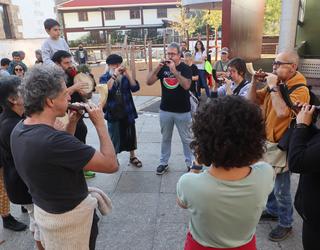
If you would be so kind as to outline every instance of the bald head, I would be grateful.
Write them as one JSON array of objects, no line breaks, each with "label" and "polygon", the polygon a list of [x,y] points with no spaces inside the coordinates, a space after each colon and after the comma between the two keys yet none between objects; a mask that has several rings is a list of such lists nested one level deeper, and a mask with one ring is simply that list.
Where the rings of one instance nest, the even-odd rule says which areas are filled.
[{"label": "bald head", "polygon": [[276,56],[275,62],[273,66],[273,73],[276,74],[281,81],[285,82],[293,77],[296,73],[298,66],[299,62],[299,58],[298,54],[294,51],[284,51]]},{"label": "bald head", "polygon": [[277,55],[276,60],[277,61],[292,63],[296,65],[300,64],[299,63],[299,57],[297,53],[298,52],[292,51],[285,51]]}]

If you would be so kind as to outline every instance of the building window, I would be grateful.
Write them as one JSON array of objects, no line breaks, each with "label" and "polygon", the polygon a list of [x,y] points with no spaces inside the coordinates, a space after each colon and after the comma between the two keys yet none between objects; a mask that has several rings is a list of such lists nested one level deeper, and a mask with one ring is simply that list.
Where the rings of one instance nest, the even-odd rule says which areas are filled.
[{"label": "building window", "polygon": [[0,18],[2,22],[3,26],[3,28],[5,36],[6,39],[10,39],[13,38],[12,35],[11,25],[10,24],[7,10],[7,6],[5,5],[0,5]]},{"label": "building window", "polygon": [[78,12],[78,18],[79,22],[89,21],[88,20],[88,13],[84,11],[80,11],[82,12]]},{"label": "building window", "polygon": [[134,10],[130,10],[130,19],[139,19],[140,17],[140,10],[138,9],[132,9]]},{"label": "building window", "polygon": [[115,11],[113,10],[105,10],[105,20],[115,20]]},{"label": "building window", "polygon": [[157,17],[160,18],[167,18],[167,8],[158,8],[157,11]]}]

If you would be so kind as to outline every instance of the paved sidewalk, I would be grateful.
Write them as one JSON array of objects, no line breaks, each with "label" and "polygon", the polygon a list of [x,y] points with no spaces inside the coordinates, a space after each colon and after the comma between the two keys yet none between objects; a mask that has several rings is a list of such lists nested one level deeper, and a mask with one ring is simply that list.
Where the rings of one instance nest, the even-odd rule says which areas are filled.
[{"label": "paved sidewalk", "polygon": [[[157,176],[154,171],[158,163],[160,151],[160,139],[161,139],[158,113],[140,113],[137,123],[138,147],[137,155],[143,161],[143,166],[140,170],[129,165],[129,153],[123,153],[119,154],[120,170],[114,174],[98,174],[94,179],[88,180],[88,185],[99,187],[110,195],[114,208],[109,216],[101,218],[99,225],[99,233],[96,250],[182,250],[187,229],[188,217],[188,212],[178,207],[176,203],[175,185],[180,176],[186,172],[181,143],[176,130],[172,142],[172,155],[169,163],[170,167],[169,172],[162,176]],[[294,232],[289,238],[280,243],[274,243],[268,240],[267,236],[272,227],[276,226],[276,223],[262,223],[257,226],[257,244],[259,250],[301,250],[301,231],[302,227],[300,218],[295,212],[294,219]],[[34,244],[30,232],[14,233],[5,229],[6,244],[0,245],[0,249],[13,250],[25,250],[34,249]],[[157,101],[159,99],[152,97],[133,97],[139,110]],[[95,131],[88,121],[88,144],[98,148],[98,141]],[[29,221],[27,215],[21,214],[19,206],[12,205],[12,214],[25,222]],[[294,195],[297,184],[298,175],[292,175],[292,192]]]}]

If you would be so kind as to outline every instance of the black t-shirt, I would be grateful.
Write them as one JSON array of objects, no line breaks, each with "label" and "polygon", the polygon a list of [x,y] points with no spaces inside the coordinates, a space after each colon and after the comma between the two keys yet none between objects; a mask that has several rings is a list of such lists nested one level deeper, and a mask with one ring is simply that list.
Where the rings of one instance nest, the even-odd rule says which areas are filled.
[{"label": "black t-shirt", "polygon": [[[197,76],[199,75],[199,71],[196,65],[194,64],[193,63],[190,67],[192,72],[192,76]],[[192,81],[190,89],[190,90],[196,97],[196,82],[198,81]]]},{"label": "black t-shirt", "polygon": [[32,199],[27,187],[19,175],[15,167],[14,161],[12,156],[10,144],[10,136],[12,131],[16,125],[22,118],[16,113],[10,110],[4,110],[0,116],[0,140],[1,160],[1,164],[4,169],[4,181],[6,190],[10,201],[16,204],[32,204]]},{"label": "black t-shirt", "polygon": [[[190,96],[188,90],[183,89],[173,74],[170,70],[168,66],[163,66],[157,75],[161,82],[162,94],[160,109],[164,111],[180,113],[190,112]],[[175,68],[181,73],[181,75],[184,77],[191,80],[192,78],[192,72],[189,66],[182,62]]]},{"label": "black t-shirt", "polygon": [[17,171],[28,187],[34,203],[44,210],[50,213],[63,213],[72,210],[86,198],[88,194],[88,189],[83,172],[83,168],[92,158],[95,152],[93,148],[84,144],[72,135],[62,131],[58,131],[51,127],[43,124],[31,125],[25,125],[21,121],[14,129],[11,135],[11,147],[13,156]]},{"label": "black t-shirt", "polygon": [[[87,130],[87,126],[85,124],[83,120],[83,117],[81,117],[78,122],[76,128],[76,130],[74,136],[80,140],[81,142],[86,143]],[[78,102],[84,102],[84,98],[77,92],[74,92],[71,96],[71,103]],[[69,76],[68,77],[67,84],[66,84],[68,88],[74,85],[74,78]]]}]

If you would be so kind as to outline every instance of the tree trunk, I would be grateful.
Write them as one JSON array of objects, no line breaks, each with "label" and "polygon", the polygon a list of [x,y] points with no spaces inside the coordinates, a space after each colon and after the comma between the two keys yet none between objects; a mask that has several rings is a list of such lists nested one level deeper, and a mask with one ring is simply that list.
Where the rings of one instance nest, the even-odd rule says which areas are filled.
[{"label": "tree trunk", "polygon": [[217,28],[214,29],[215,33],[215,61],[217,61],[218,49],[218,39],[217,35],[218,37],[218,32]]}]

